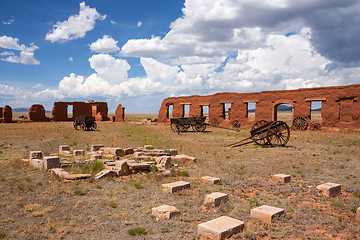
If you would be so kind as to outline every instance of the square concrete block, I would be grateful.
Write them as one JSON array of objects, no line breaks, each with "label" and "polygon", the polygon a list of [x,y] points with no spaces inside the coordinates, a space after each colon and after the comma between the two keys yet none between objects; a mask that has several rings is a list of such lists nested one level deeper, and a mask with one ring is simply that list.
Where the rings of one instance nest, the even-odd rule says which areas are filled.
[{"label": "square concrete block", "polygon": [[357,210],[355,218],[355,222],[360,222],[360,206]]},{"label": "square concrete block", "polygon": [[43,160],[39,159],[30,159],[30,164],[38,168],[42,168],[44,167]]},{"label": "square concrete block", "polygon": [[181,181],[177,181],[179,182],[175,182],[166,184],[162,184],[162,187],[163,191],[167,192],[172,193],[183,190],[184,189],[190,188],[190,184],[189,182]]},{"label": "square concrete block", "polygon": [[43,158],[43,161],[44,169],[49,170],[47,169],[55,168],[59,168],[60,166],[60,161],[59,157],[53,156],[47,156]]},{"label": "square concrete block", "polygon": [[85,151],[83,150],[74,150],[73,152],[74,156],[84,156],[85,155]]},{"label": "square concrete block", "polygon": [[95,152],[100,150],[100,148],[104,148],[104,145],[92,145],[91,150],[91,151]]},{"label": "square concrete block", "polygon": [[284,183],[289,183],[291,179],[291,176],[290,175],[280,174],[276,174],[272,176],[274,177],[274,178]]},{"label": "square concrete block", "polygon": [[204,204],[210,204],[216,206],[214,207],[218,207],[221,203],[224,203],[228,201],[228,194],[223,193],[219,192],[216,192],[209,194],[205,196]]},{"label": "square concrete block", "polygon": [[42,159],[42,152],[40,151],[30,151],[29,153],[29,157],[30,161],[32,159]]},{"label": "square concrete block", "polygon": [[134,154],[134,149],[132,148],[127,148],[123,150],[125,156],[126,155]]},{"label": "square concrete block", "polygon": [[69,152],[70,150],[70,146],[68,145],[62,145],[60,146],[59,147],[59,154],[61,154],[65,151]]},{"label": "square concrete block", "polygon": [[279,208],[266,205],[262,205],[262,206],[252,209],[251,208],[250,215],[253,218],[257,218],[267,223],[271,223],[271,221],[273,218],[281,215],[284,214],[284,209]]},{"label": "square concrete block", "polygon": [[102,160],[102,155],[100,154],[92,154],[90,159],[92,160],[96,160],[94,161],[98,160]]},{"label": "square concrete block", "polygon": [[161,206],[154,208],[152,208],[152,215],[156,217],[156,218],[160,218],[169,219],[175,216],[180,214],[180,212],[176,207],[167,205],[161,205]]},{"label": "square concrete block", "polygon": [[213,177],[209,176],[205,176],[201,177],[201,180],[205,182],[212,182],[210,183],[215,184],[219,183],[220,179],[220,178]]},{"label": "square concrete block", "polygon": [[339,195],[340,195],[341,191],[341,186],[340,184],[332,183],[327,183],[316,186],[316,189],[321,192],[322,195],[329,197],[335,197]]},{"label": "square concrete block", "polygon": [[244,230],[244,222],[241,221],[230,217],[225,216],[221,216],[223,217],[220,217],[198,225],[198,234],[202,237],[203,237],[216,240],[220,240],[224,239],[229,238],[234,234],[236,234]]}]

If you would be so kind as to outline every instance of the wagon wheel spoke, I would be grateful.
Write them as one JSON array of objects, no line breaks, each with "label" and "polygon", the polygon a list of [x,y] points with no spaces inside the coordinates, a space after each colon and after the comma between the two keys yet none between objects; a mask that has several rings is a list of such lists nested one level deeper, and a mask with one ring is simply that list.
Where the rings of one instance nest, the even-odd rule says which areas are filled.
[{"label": "wagon wheel spoke", "polygon": [[292,126],[293,130],[306,130],[308,126],[308,124],[306,118],[302,116],[300,116],[296,117],[293,121],[293,125]]},{"label": "wagon wheel spoke", "polygon": [[290,132],[288,127],[285,122],[279,121],[275,121],[277,122],[273,122],[269,127],[267,133],[267,138],[269,143],[274,147],[281,146],[285,146],[287,143],[290,137]]},{"label": "wagon wheel spoke", "polygon": [[[267,133],[263,132],[255,136],[258,136],[254,138],[256,144],[264,146],[266,143],[266,134]],[[258,121],[252,126],[251,131],[255,130],[268,123],[266,120],[260,120]]]}]

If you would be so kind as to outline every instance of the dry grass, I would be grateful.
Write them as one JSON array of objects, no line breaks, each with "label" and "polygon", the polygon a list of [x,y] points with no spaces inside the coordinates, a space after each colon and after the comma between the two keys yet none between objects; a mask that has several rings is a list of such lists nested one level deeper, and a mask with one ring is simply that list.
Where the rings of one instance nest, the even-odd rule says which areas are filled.
[{"label": "dry grass", "polygon": [[[0,208],[0,232],[5,238],[18,239],[22,238],[35,239],[45,238],[58,239],[197,239],[197,224],[224,215],[236,218],[245,222],[246,230],[234,238],[262,239],[354,239],[360,235],[359,224],[353,223],[354,209],[360,206],[360,168],[359,164],[360,148],[359,132],[293,132],[287,148],[263,148],[253,144],[229,150],[223,146],[249,135],[248,129],[241,129],[240,133],[213,128],[203,133],[189,132],[178,135],[173,133],[167,125],[138,125],[103,122],[98,123],[98,131],[81,132],[73,130],[71,122],[46,123],[0,124]],[[158,148],[166,149],[175,148],[180,152],[197,158],[197,163],[180,163],[179,170],[188,172],[189,176],[179,176],[163,177],[153,173],[141,174],[118,178],[107,178],[93,182],[86,180],[64,183],[47,173],[23,164],[20,159],[27,157],[29,150],[41,150],[46,155],[58,152],[58,145],[70,144],[75,149],[86,149],[93,144],[102,144],[115,147],[133,147],[151,144]],[[265,224],[249,217],[250,208],[264,204],[285,208],[286,215],[271,224]],[[343,188],[341,197],[329,199],[317,195],[314,187],[325,182],[341,183]],[[169,220],[157,220],[151,216],[151,208],[164,204],[175,206],[181,211],[181,215]],[[229,202],[217,208],[203,205],[205,195],[215,191],[229,193]],[[160,184],[183,180],[191,182],[191,189],[173,194],[163,193]],[[293,175],[290,184],[280,184],[270,177],[278,172]],[[200,177],[206,175],[222,178],[222,184],[212,185],[201,181]],[[146,228],[146,235],[129,236],[128,229]],[[144,119],[146,115],[127,116],[134,119]],[[139,183],[141,187],[136,189],[134,183]]]}]

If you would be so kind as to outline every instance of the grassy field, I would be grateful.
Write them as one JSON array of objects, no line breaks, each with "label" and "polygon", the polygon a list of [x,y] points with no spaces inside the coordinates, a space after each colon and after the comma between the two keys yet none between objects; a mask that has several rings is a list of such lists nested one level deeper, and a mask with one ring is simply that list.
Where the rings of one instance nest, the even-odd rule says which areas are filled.
[{"label": "grassy field", "polygon": [[[0,124],[0,238],[9,239],[198,239],[197,224],[225,215],[244,221],[245,229],[242,233],[235,235],[233,239],[357,239],[360,235],[360,225],[354,222],[355,211],[360,205],[360,141],[359,132],[333,132],[319,131],[291,132],[291,139],[285,148],[263,148],[254,144],[228,149],[226,145],[249,136],[249,129],[241,129],[239,133],[210,127],[204,133],[190,132],[174,134],[167,125],[152,125],[120,124],[108,122],[98,122],[98,131],[83,132],[74,130],[71,122],[48,122],[46,123],[24,123]],[[120,178],[110,177],[94,181],[93,179],[64,183],[48,173],[24,164],[20,159],[28,157],[29,150],[40,150],[46,155],[57,153],[59,145],[69,144],[75,149],[87,150],[93,144],[103,144],[110,147],[135,147],[151,144],[158,148],[165,149],[176,148],[181,153],[196,157],[196,163],[179,163],[179,170],[188,172],[190,176],[173,176],[165,177],[155,173],[142,173]],[[250,218],[250,209],[265,204],[285,209],[285,216],[280,218],[269,224]],[[169,220],[157,220],[151,216],[151,208],[163,204],[173,205],[181,211],[181,215]],[[327,181],[342,184],[342,195],[332,199],[319,196],[316,191],[316,186]],[[229,194],[229,201],[217,208],[203,205],[205,195],[217,191]],[[172,194],[164,193],[161,189],[161,184],[181,180],[191,182],[191,189]],[[293,178],[289,184],[280,184],[270,177],[276,173],[290,174]],[[201,181],[200,177],[206,175],[221,178],[221,184],[213,185]],[[130,121],[140,121],[147,117],[156,117],[156,115],[126,115]],[[145,234],[131,236],[128,231],[137,228],[145,228]]]}]

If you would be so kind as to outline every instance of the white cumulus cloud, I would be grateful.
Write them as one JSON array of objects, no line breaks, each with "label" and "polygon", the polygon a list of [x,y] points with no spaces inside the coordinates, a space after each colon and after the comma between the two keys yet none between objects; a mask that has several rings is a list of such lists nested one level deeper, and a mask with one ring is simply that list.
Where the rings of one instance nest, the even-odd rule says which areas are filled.
[{"label": "white cumulus cloud", "polygon": [[142,26],[142,22],[140,21],[137,22],[137,27],[141,27]]},{"label": "white cumulus cloud", "polygon": [[96,41],[91,44],[90,45],[90,49],[95,52],[98,53],[105,53],[116,52],[120,50],[118,46],[117,45],[118,41],[115,41],[114,39],[107,35],[104,35],[103,38],[100,38]]},{"label": "white cumulus cloud", "polygon": [[58,41],[63,42],[80,38],[84,37],[88,31],[94,30],[96,20],[104,20],[106,17],[106,15],[100,15],[95,8],[91,8],[85,5],[85,2],[80,2],[80,10],[78,15],[69,16],[68,20],[62,22],[58,22],[54,25],[52,30],[48,33],[46,35],[45,39],[54,42]]},{"label": "white cumulus cloud", "polygon": [[19,56],[15,55],[15,53],[6,51],[2,53],[1,52],[1,56],[9,56],[6,58],[1,58],[2,61],[5,61],[14,63],[18,63],[35,65],[39,65],[40,61],[36,60],[34,57],[34,51],[38,49],[38,47],[32,43],[31,42],[30,46],[26,46],[23,44],[19,44],[19,39],[4,35],[0,37],[0,48],[2,48],[12,50],[20,51],[20,52]]}]

